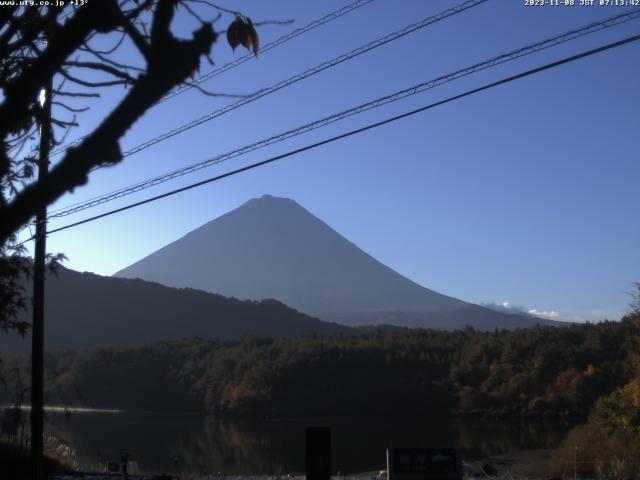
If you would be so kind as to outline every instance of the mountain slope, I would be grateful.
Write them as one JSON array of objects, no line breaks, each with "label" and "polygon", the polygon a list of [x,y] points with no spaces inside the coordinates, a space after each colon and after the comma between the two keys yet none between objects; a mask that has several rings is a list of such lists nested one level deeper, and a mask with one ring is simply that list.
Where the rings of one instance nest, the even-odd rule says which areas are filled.
[{"label": "mountain slope", "polygon": [[267,195],[249,201],[240,207],[204,225],[117,273],[118,277],[141,278],[176,287],[191,287],[235,297],[252,299],[275,298],[297,309],[326,320],[335,320],[348,325],[383,323],[415,327],[457,328],[469,325],[484,329],[526,327],[550,322],[522,315],[504,314],[437,293],[415,283],[376,260],[292,200]]},{"label": "mountain slope", "polygon": [[[45,346],[47,350],[68,348],[79,349],[97,346],[135,346],[154,341],[196,337],[228,339],[244,335],[273,336],[329,335],[350,332],[347,327],[321,321],[296,311],[275,300],[256,302],[239,300],[192,289],[177,289],[150,282],[101,276],[61,268],[58,276],[49,276],[46,283]],[[30,349],[30,338],[21,339],[15,335],[0,335],[0,351],[24,351]]]}]

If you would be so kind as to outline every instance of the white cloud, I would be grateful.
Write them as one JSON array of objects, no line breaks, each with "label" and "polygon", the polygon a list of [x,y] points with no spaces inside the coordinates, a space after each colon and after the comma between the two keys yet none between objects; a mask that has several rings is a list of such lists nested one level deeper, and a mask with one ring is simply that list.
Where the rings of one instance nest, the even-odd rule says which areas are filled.
[{"label": "white cloud", "polygon": [[535,317],[553,320],[562,320],[560,312],[551,310],[551,311],[540,310],[533,308],[526,308],[519,305],[515,305],[505,301],[500,303],[487,303],[482,305],[488,308],[501,312],[515,314],[523,314]]},{"label": "white cloud", "polygon": [[534,316],[551,320],[560,320],[561,315],[559,312],[555,311],[546,311],[535,309],[529,309],[525,311],[527,313],[533,316]]},{"label": "white cloud", "polygon": [[598,322],[606,319],[613,320],[617,320],[621,318],[625,312],[620,310],[612,309],[578,310],[546,310],[515,305],[506,301],[498,303],[493,302],[480,304],[483,306],[500,312],[516,314],[522,314],[550,320],[578,323],[591,322]]}]

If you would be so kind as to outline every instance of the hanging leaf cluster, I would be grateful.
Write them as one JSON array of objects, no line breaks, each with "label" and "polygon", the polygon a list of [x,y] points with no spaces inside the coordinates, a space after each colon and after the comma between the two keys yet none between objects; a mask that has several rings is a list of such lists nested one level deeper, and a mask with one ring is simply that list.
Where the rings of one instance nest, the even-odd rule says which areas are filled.
[{"label": "hanging leaf cluster", "polygon": [[259,48],[259,38],[257,33],[250,18],[236,15],[235,19],[229,26],[227,30],[227,39],[229,44],[234,51],[238,45],[242,44],[246,48],[251,51],[257,56]]}]

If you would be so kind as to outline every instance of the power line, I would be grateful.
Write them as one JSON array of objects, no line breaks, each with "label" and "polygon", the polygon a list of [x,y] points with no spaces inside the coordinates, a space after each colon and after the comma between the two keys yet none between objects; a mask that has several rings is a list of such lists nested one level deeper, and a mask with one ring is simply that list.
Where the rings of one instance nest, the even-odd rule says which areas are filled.
[{"label": "power line", "polygon": [[[489,0],[468,0],[456,6],[407,26],[397,31],[377,39],[371,42],[309,69],[299,74],[262,89],[255,93],[200,117],[146,141],[122,153],[122,157],[130,156],[174,136],[184,132],[261,98],[319,73],[381,46],[401,38],[423,28],[486,2]],[[55,152],[59,153],[71,147],[66,147]],[[92,171],[96,170],[102,167],[94,167]]]},{"label": "power line", "polygon": [[[260,98],[336,65],[355,57],[372,49],[409,34],[419,29],[478,5],[489,0],[469,0],[463,3],[420,21],[376,40],[303,72],[257,92],[251,96],[242,99],[181,126],[124,152],[123,157],[132,155],[159,142],[213,119]],[[61,208],[65,209],[79,204],[75,203]],[[92,171],[96,170],[101,167],[95,167]],[[72,147],[68,145],[67,149]]]},{"label": "power line", "polygon": [[[372,2],[373,0],[358,0],[350,4],[325,16],[291,32],[261,47],[259,51],[261,55],[272,49],[277,47],[298,36],[308,32],[324,24],[332,21],[340,17]],[[254,59],[254,54],[250,52],[242,56],[209,73],[202,76],[196,80],[180,87],[171,92],[157,102],[158,104],[170,99],[187,91],[249,60]]]},{"label": "power line", "polygon": [[[345,15],[373,2],[375,0],[356,0],[356,1],[311,22],[303,27],[298,28],[292,31],[288,34],[284,35],[260,48],[261,55],[272,49],[277,47],[299,36]],[[186,85],[181,86],[170,92],[158,101],[155,105],[160,104],[193,88],[254,58],[254,54],[250,52],[202,76]],[[87,138],[87,134],[54,150],[51,155],[56,155],[65,151]]]},{"label": "power line", "polygon": [[[266,165],[285,158],[367,131],[434,108],[495,87],[560,66],[581,59],[640,40],[640,35],[636,35],[553,62],[502,79],[445,99],[386,119],[315,143],[304,146],[250,165],[185,186],[153,197],[76,222],[51,230],[48,233],[55,233],[87,223],[127,210],[149,203],[213,182]],[[28,239],[20,243],[24,243],[32,239]]]},{"label": "power line", "polygon": [[493,67],[560,44],[640,17],[640,10],[632,10],[572,30],[567,32],[512,51],[456,71],[376,99],[346,110],[281,133],[214,157],[120,189],[97,197],[62,208],[50,215],[50,219],[66,216],[140,191],[179,177],[245,154],[328,125],[351,116],[406,98],[485,69]]}]

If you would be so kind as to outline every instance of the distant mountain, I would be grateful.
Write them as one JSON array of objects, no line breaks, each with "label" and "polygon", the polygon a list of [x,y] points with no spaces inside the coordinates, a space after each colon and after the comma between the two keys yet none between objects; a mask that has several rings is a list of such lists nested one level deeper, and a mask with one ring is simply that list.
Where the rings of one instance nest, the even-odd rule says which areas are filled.
[{"label": "distant mountain", "polygon": [[[192,289],[177,289],[146,281],[107,277],[61,268],[58,276],[49,276],[46,283],[45,346],[46,350],[65,349],[81,349],[98,346],[120,347],[135,346],[154,341],[196,337],[227,339],[236,338],[243,335],[276,336],[332,335],[351,332],[349,328],[319,320],[298,312],[275,300],[244,301]],[[30,338],[1,334],[0,339],[0,351],[25,351],[31,349]]]},{"label": "distant mountain", "polygon": [[524,315],[502,313],[437,293],[406,278],[370,256],[292,200],[266,195],[258,199],[253,199],[236,209],[202,226],[117,273],[118,277],[141,278],[176,287],[190,287],[234,297],[250,299],[275,298],[308,314],[347,325],[384,324],[414,327],[453,329],[469,325],[481,330],[504,329],[557,323]]}]

